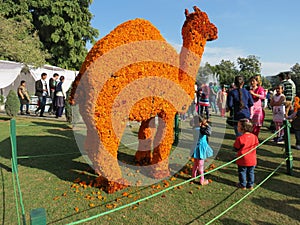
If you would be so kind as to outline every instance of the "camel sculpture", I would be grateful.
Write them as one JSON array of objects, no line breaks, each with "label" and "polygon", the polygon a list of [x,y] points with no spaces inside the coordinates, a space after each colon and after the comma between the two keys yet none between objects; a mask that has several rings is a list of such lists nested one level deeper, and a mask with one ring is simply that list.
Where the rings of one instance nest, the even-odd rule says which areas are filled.
[{"label": "camel sculpture", "polygon": [[[185,10],[186,19],[182,28],[183,46],[179,55],[172,46],[167,43],[160,33],[150,22],[143,19],[130,20],[120,25],[94,45],[88,54],[73,84],[70,99],[70,104],[79,104],[79,110],[87,128],[87,136],[85,142],[85,149],[96,173],[105,178],[101,180],[106,186],[109,193],[123,188],[128,184],[122,177],[117,158],[118,149],[126,124],[126,119],[133,120],[141,122],[138,135],[139,142],[138,149],[135,155],[135,160],[142,165],[150,163],[153,177],[159,179],[169,176],[168,158],[173,142],[173,131],[175,113],[186,111],[194,96],[194,86],[197,73],[206,42],[217,38],[217,28],[210,22],[206,13],[201,11],[195,6],[192,14]],[[157,130],[153,124],[157,115],[160,119]]]}]

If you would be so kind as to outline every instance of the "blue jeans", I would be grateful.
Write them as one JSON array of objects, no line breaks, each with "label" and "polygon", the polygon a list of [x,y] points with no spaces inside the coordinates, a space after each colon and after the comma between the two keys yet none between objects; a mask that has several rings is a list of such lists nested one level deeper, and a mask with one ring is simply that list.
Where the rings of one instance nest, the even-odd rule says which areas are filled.
[{"label": "blue jeans", "polygon": [[241,186],[246,187],[253,187],[254,183],[255,176],[254,174],[254,170],[255,166],[238,166],[239,182]]},{"label": "blue jeans", "polygon": [[300,145],[300,130],[294,130],[296,141],[296,145]]},{"label": "blue jeans", "polygon": [[46,100],[46,96],[40,96],[42,97],[38,97],[39,101],[39,106],[36,110],[37,113],[39,110],[41,110],[40,112],[40,116],[43,116],[44,110],[45,112]]}]

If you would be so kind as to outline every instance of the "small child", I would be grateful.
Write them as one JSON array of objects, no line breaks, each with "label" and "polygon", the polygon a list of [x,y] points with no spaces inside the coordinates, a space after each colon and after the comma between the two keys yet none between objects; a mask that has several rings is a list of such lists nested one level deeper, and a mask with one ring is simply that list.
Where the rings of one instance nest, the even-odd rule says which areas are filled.
[{"label": "small child", "polygon": [[[273,108],[272,107],[273,115],[273,120],[275,124],[276,130],[276,131],[280,130],[283,124],[283,120],[285,119],[285,96],[283,93],[283,86],[284,85],[280,84],[276,87],[276,93],[272,98],[270,104]],[[277,144],[283,144],[284,142],[283,136],[284,134],[284,130],[281,130],[278,134],[273,140],[275,142],[277,142]]]},{"label": "small child", "polygon": [[294,100],[293,109],[294,107],[294,112],[295,112],[299,111],[297,110],[300,109],[300,92],[298,92],[295,97]]},{"label": "small child", "polygon": [[[238,121],[238,126],[237,128],[239,133],[242,133],[242,135],[237,137],[235,141],[234,146],[235,150],[237,150],[237,157],[238,157],[250,151],[252,151],[251,152],[236,161],[238,168],[239,180],[238,187],[244,190],[247,188],[252,189],[253,189],[254,181],[255,180],[254,169],[257,163],[256,154],[256,148],[258,145],[258,140],[257,136],[252,133],[252,123],[247,119],[242,119]],[[255,148],[254,150],[252,149]]]},{"label": "small child", "polygon": [[217,105],[218,105],[221,117],[225,118],[226,111],[227,95],[226,89],[225,85],[222,85],[220,90],[217,95]]},{"label": "small child", "polygon": [[[201,117],[201,116],[196,115],[198,116],[194,116],[193,122],[194,140],[197,140],[196,146],[195,146],[192,157],[194,158],[194,163],[192,171],[192,176],[193,178],[197,176],[197,171],[201,175],[205,174],[204,173],[204,162],[206,158],[213,156],[213,151],[211,147],[210,147],[208,143],[207,136],[211,136],[211,128],[208,123],[206,119]],[[205,185],[209,183],[208,180],[204,180],[204,176],[201,176],[200,179],[200,183],[201,185]]]},{"label": "small child", "polygon": [[294,111],[293,114],[292,114],[287,118],[291,120],[291,123],[292,127],[294,130],[296,141],[296,149],[299,150],[300,150],[300,108],[296,109],[299,111]]}]

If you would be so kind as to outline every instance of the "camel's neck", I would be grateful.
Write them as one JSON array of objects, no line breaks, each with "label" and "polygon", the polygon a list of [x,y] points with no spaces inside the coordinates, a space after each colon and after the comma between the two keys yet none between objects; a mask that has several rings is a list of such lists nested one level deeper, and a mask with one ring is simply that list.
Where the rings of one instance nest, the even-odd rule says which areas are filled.
[{"label": "camel's neck", "polygon": [[202,56],[206,42],[206,38],[204,38],[202,34],[194,32],[191,28],[190,23],[186,22],[183,27],[182,30],[183,42],[183,46],[180,53],[180,68],[178,78],[181,85],[192,98],[194,95],[194,85],[196,81],[196,77],[200,64]]},{"label": "camel's neck", "polygon": [[202,56],[206,42],[206,38],[204,38],[202,34],[196,32],[192,29],[192,25],[191,21],[186,21],[182,28],[183,46],[180,53],[180,66],[182,71],[180,72],[179,73],[179,81],[181,82],[185,80],[184,77],[185,72],[188,76],[192,76],[195,80],[197,72],[199,68]]}]

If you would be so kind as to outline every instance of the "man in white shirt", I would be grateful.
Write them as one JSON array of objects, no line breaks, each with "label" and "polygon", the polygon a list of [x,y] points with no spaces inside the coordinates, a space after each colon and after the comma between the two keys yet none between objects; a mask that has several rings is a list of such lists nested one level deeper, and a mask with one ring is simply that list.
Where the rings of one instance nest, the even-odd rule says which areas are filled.
[{"label": "man in white shirt", "polygon": [[46,79],[47,78],[47,74],[46,73],[42,73],[41,75],[41,79],[37,81],[36,80],[35,86],[35,90],[36,90],[35,94],[39,99],[39,107],[35,110],[35,114],[39,114],[38,113],[40,109],[40,117],[45,117],[43,114],[45,110],[46,103],[46,99],[48,95],[48,91]]}]

